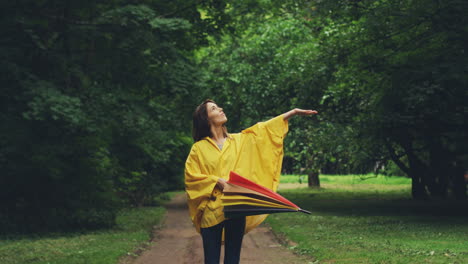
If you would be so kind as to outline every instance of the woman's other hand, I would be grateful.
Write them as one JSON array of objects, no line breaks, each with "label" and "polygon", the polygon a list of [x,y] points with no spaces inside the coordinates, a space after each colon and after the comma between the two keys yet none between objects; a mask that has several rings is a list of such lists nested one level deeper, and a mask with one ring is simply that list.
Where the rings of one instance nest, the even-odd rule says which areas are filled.
[{"label": "woman's other hand", "polygon": [[227,181],[225,179],[221,178],[219,178],[217,182],[217,186],[222,190],[223,190],[227,183]]}]

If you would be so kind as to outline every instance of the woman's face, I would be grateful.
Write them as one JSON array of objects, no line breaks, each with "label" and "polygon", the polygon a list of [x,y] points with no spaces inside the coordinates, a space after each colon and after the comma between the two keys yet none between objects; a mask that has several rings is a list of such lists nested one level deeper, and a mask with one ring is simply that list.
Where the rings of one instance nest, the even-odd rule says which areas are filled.
[{"label": "woman's face", "polygon": [[215,103],[209,102],[206,105],[208,118],[210,125],[220,126],[224,124],[227,120],[227,118],[222,108],[217,106]]}]

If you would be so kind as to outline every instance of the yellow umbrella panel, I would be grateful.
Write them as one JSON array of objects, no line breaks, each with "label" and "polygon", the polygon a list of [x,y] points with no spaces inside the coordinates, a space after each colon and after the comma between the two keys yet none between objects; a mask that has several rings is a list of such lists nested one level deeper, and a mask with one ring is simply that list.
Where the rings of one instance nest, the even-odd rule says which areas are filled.
[{"label": "yellow umbrella panel", "polygon": [[255,197],[251,197],[240,195],[224,195],[222,198],[223,204],[224,206],[241,205],[243,204],[248,205],[258,206],[269,207],[283,208],[290,209],[297,211],[297,209],[292,207],[277,203],[259,199],[253,198]]}]

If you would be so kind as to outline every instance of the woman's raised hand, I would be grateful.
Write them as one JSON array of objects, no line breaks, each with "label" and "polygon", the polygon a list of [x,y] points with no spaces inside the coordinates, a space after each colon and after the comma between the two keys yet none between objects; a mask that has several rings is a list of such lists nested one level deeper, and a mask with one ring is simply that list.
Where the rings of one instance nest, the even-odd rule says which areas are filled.
[{"label": "woman's raised hand", "polygon": [[297,111],[296,112],[296,115],[310,115],[317,114],[319,113],[315,110],[305,110],[297,108],[293,110]]},{"label": "woman's raised hand", "polygon": [[315,110],[307,110],[296,108],[294,109],[289,111],[283,114],[283,116],[284,120],[288,120],[291,117],[295,115],[312,115],[317,114],[319,113]]}]

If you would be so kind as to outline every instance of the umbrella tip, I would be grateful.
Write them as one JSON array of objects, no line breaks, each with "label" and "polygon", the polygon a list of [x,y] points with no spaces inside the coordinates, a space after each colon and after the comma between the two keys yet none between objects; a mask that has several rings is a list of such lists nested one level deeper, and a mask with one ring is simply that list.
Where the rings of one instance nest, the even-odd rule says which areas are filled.
[{"label": "umbrella tip", "polygon": [[311,212],[303,209],[299,209],[299,211],[307,214],[311,214]]}]

